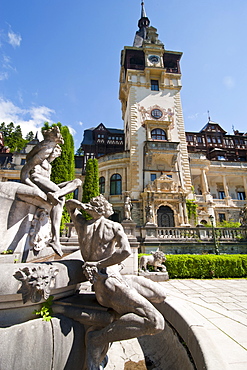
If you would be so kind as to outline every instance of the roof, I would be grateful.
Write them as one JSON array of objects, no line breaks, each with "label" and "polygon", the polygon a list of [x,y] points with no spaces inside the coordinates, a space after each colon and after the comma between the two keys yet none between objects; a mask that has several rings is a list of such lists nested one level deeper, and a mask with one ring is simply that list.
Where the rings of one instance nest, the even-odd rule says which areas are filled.
[{"label": "roof", "polygon": [[98,129],[101,125],[104,127],[104,131],[106,131],[111,134],[115,134],[122,135],[124,134],[124,130],[122,129],[108,128],[106,127],[102,124],[101,124],[96,127],[93,127],[89,129],[85,130],[84,131],[84,135],[83,140],[81,144],[82,145],[93,145],[94,143],[94,137],[93,132]]},{"label": "roof", "polygon": [[217,123],[213,121],[209,120],[207,124],[200,130],[200,133],[207,131],[212,131],[209,129],[211,125],[216,126],[219,128],[220,132],[225,133],[227,132]]}]

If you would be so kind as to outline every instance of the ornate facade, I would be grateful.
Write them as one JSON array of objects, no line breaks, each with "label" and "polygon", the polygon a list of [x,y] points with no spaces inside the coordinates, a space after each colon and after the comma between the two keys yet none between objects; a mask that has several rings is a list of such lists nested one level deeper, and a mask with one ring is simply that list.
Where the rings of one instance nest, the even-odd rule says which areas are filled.
[{"label": "ornate facade", "polygon": [[[166,50],[163,44],[158,38],[157,30],[151,26],[142,2],[141,18],[138,24],[139,28],[132,47],[125,47],[121,54],[120,87],[119,97],[121,102],[125,137],[125,149],[122,153],[108,154],[99,158],[99,165],[101,181],[101,190],[114,206],[116,219],[120,221],[124,219],[124,200],[128,195],[132,201],[132,218],[139,226],[154,225],[161,227],[180,227],[210,222],[210,216],[214,216],[214,222],[225,221],[239,221],[241,213],[244,207],[247,190],[247,136],[237,132],[233,135],[229,135],[217,124],[211,121],[198,133],[185,133],[182,108],[180,97],[181,83],[180,60],[183,53]],[[192,218],[188,211],[188,204],[195,205],[196,214]]]}]

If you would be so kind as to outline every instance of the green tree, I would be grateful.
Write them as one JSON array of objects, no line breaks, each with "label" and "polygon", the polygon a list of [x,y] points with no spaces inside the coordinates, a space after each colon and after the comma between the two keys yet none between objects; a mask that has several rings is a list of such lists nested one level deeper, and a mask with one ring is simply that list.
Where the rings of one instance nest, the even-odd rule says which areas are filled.
[{"label": "green tree", "polygon": [[22,150],[25,146],[29,140],[25,140],[22,135],[22,131],[20,125],[15,126],[12,122],[7,125],[3,122],[0,126],[0,131],[3,132],[4,140],[4,145],[9,147],[10,148],[10,152],[18,151]]},{"label": "green tree", "polygon": [[90,199],[100,194],[99,189],[99,182],[98,167],[98,163],[97,159],[88,159],[87,163],[86,164],[85,174],[85,178],[83,186],[83,191],[82,202],[85,203],[90,201]]},{"label": "green tree", "polygon": [[[62,150],[61,156],[57,158],[51,163],[52,167],[51,178],[52,181],[57,184],[68,181],[73,180],[75,177],[74,152],[74,143],[72,135],[71,135],[67,126],[63,126],[60,122],[56,124],[49,125],[49,123],[45,122],[42,128],[42,133],[46,129],[48,129],[53,126],[59,126],[62,135],[64,140],[64,144],[60,145]],[[70,218],[68,212],[64,207],[61,223],[61,228],[60,226],[61,232],[65,227],[65,223],[70,222]],[[73,199],[73,194],[66,195],[66,199]]]},{"label": "green tree", "polygon": [[33,140],[34,139],[34,135],[33,131],[31,131],[26,135],[25,140],[27,140],[29,142]]},{"label": "green tree", "polygon": [[[91,198],[95,197],[99,195],[100,195],[99,186],[98,162],[97,159],[88,159],[85,170],[85,177],[83,185],[83,191],[82,202],[85,203],[89,202]],[[86,219],[91,219],[91,217],[90,216],[85,213],[87,212],[82,211],[83,214]]]}]

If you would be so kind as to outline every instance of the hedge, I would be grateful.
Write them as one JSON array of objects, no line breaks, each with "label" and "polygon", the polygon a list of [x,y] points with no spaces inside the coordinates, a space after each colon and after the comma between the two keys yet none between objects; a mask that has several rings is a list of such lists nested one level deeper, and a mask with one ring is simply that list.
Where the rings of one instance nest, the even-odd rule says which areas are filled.
[{"label": "hedge", "polygon": [[[247,277],[247,255],[166,255],[167,260],[166,260],[165,264],[170,278],[201,278],[199,279],[208,278],[242,278]],[[152,270],[152,267],[149,269]]]}]

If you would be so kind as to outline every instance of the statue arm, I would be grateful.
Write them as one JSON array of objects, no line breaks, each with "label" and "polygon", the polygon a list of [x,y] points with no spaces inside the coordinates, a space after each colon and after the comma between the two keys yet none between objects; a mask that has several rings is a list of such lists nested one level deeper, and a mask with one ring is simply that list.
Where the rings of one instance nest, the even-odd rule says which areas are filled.
[{"label": "statue arm", "polygon": [[[78,209],[82,209],[86,211],[87,209],[87,205],[86,203],[82,203],[79,201],[75,199],[68,199],[65,204],[66,208],[68,211],[72,219],[74,215],[76,215],[80,213],[78,210]],[[83,218],[82,214],[81,215]]]},{"label": "statue arm", "polygon": [[114,265],[119,264],[123,261],[129,256],[131,255],[131,251],[128,239],[121,225],[118,225],[116,231],[115,229],[116,234],[115,237],[116,245],[116,249],[112,255],[106,258],[99,261],[98,260],[97,266],[99,269]]}]

